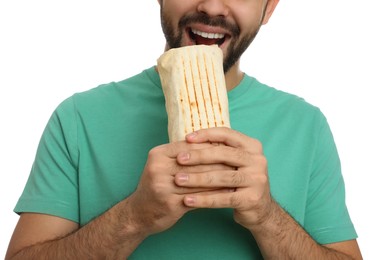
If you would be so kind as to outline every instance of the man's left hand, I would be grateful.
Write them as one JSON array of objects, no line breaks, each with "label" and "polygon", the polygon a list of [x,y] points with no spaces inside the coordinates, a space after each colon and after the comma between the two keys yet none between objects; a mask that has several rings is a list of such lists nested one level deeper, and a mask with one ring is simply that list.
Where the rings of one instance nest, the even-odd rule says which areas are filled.
[{"label": "man's left hand", "polygon": [[273,205],[270,190],[267,171],[267,162],[263,152],[262,145],[259,141],[234,130],[227,128],[211,128],[197,131],[186,136],[186,141],[190,143],[211,143],[216,145],[204,149],[190,150],[179,154],[177,158],[177,162],[182,165],[197,165],[221,163],[231,167],[226,169],[221,170],[193,173],[182,172],[175,175],[175,181],[176,185],[184,187],[202,188],[220,188],[225,191],[227,189],[231,192],[209,193],[195,193],[186,195],[184,199],[185,206],[199,208],[233,208],[235,221],[250,230],[254,231],[272,214],[271,209]]}]

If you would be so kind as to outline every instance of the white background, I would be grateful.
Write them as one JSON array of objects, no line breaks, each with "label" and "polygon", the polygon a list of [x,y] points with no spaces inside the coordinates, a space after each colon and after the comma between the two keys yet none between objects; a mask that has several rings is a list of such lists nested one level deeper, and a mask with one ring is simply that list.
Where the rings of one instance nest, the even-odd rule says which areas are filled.
[{"label": "white background", "polygon": [[[269,24],[262,29],[258,37],[242,59],[242,69],[269,85],[298,95],[322,109],[329,121],[341,156],[347,191],[347,202],[359,236],[359,242],[365,259],[389,259],[389,193],[390,130],[389,125],[390,97],[387,91],[390,87],[390,42],[387,36],[390,30],[389,5],[386,0],[353,0],[331,1],[307,0],[281,1]],[[11,233],[18,218],[12,211],[27,179],[41,133],[51,113],[60,102],[73,93],[91,88],[103,83],[124,79],[154,64],[165,46],[159,23],[159,9],[157,1],[126,1],[122,0],[104,1],[48,1],[40,0],[0,1],[0,193],[0,258],[4,255]]]}]

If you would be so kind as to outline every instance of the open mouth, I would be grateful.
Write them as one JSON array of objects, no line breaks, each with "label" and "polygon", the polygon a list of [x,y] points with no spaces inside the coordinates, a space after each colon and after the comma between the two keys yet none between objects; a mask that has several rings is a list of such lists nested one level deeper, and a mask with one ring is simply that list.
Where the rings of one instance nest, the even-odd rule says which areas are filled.
[{"label": "open mouth", "polygon": [[213,33],[203,32],[195,29],[189,28],[188,29],[188,33],[190,37],[194,42],[197,45],[203,44],[206,45],[212,45],[216,44],[220,46],[224,43],[226,39],[230,37],[229,35],[221,33]]}]

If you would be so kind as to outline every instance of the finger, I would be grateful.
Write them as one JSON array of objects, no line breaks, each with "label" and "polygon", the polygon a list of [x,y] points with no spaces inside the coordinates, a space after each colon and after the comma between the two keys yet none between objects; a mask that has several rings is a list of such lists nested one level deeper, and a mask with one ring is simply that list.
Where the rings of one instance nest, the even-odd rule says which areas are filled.
[{"label": "finger", "polygon": [[171,162],[171,166],[169,170],[169,174],[172,176],[178,175],[176,174],[181,173],[194,173],[207,172],[231,170],[235,170],[237,168],[224,164],[210,164],[190,165],[182,165],[178,164],[175,159],[175,162]]},{"label": "finger", "polygon": [[201,208],[238,208],[240,204],[240,194],[234,190],[228,189],[221,192],[215,192],[207,194],[202,193],[186,195],[183,200],[184,204],[188,207]]},{"label": "finger", "polygon": [[238,170],[229,170],[227,171],[217,171],[197,173],[187,174],[189,173],[178,173],[175,177],[175,181],[176,185],[183,187],[196,187],[213,188],[220,187],[218,188],[226,187],[233,188],[242,187],[246,187],[251,185],[252,180],[250,180],[249,176]]},{"label": "finger", "polygon": [[177,159],[177,163],[181,165],[188,165],[211,164],[225,164],[234,167],[239,167],[247,165],[253,161],[252,154],[243,149],[235,148],[228,146],[214,146],[208,149],[196,150],[192,150],[184,152],[179,153]]},{"label": "finger", "polygon": [[149,157],[158,157],[163,155],[164,156],[171,158],[176,158],[179,153],[183,151],[190,150],[205,149],[213,146],[213,144],[207,143],[189,143],[185,141],[178,141],[180,142],[175,142],[167,144],[160,145],[153,148],[149,151]]},{"label": "finger", "polygon": [[193,173],[206,172],[216,171],[233,170],[236,168],[225,164],[221,164],[219,163],[217,164],[210,164],[190,165],[180,165],[178,166],[179,172]]},{"label": "finger", "polygon": [[232,147],[241,148],[245,147],[247,148],[251,147],[250,152],[262,152],[262,146],[260,142],[256,139],[252,138],[232,129],[224,127],[215,127],[213,128],[203,129],[194,132],[186,136],[186,141],[190,143],[223,143],[227,145]]},{"label": "finger", "polygon": [[227,189],[225,188],[207,187],[183,187],[177,186],[174,191],[174,194],[179,195],[184,195],[200,193],[204,193],[211,194],[214,192],[220,191],[223,189]]},{"label": "finger", "polygon": [[204,172],[220,170],[231,170],[235,168],[225,164],[217,163],[210,164],[190,165],[178,164],[176,158],[172,158],[156,155],[151,155],[148,160],[147,165],[150,171],[161,173],[166,173],[173,176],[179,172],[193,173],[196,172]]}]

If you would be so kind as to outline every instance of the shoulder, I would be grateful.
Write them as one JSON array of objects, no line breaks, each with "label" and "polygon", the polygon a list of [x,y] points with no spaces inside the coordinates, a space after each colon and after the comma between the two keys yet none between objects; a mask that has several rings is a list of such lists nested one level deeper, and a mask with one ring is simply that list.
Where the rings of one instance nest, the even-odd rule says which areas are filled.
[{"label": "shoulder", "polygon": [[143,89],[146,85],[152,87],[159,87],[158,75],[156,71],[155,73],[153,66],[141,72],[126,79],[119,81],[114,81],[109,83],[103,84],[89,90],[82,92],[77,93],[73,96],[77,99],[90,98],[103,98],[109,96],[126,94],[126,92],[139,91]]},{"label": "shoulder", "polygon": [[237,99],[237,100],[232,99],[232,103],[243,104],[248,104],[251,108],[255,107],[262,112],[271,115],[277,115],[283,118],[288,116],[299,117],[315,116],[316,117],[323,117],[321,110],[315,105],[309,102],[302,97],[265,84],[254,78],[246,74],[241,84],[246,85],[241,89],[245,89]]},{"label": "shoulder", "polygon": [[157,72],[155,72],[153,66],[135,75],[123,80],[106,83],[85,91],[78,92],[67,98],[57,107],[57,111],[72,110],[83,110],[88,108],[88,110],[99,110],[123,104],[144,93],[161,92],[160,81]]}]

